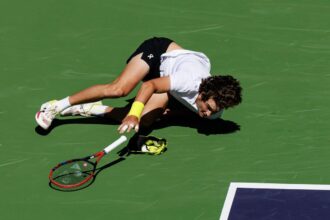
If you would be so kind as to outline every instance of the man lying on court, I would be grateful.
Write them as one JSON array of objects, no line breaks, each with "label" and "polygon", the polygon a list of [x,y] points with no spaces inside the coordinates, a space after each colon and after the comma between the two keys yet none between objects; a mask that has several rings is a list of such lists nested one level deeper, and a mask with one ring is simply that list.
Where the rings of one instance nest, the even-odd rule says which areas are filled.
[{"label": "man lying on court", "polygon": [[[238,80],[229,75],[221,76],[211,76],[210,71],[210,62],[206,55],[202,53],[184,49],[172,40],[165,38],[160,38],[154,37],[143,42],[129,58],[126,66],[118,78],[111,83],[107,84],[95,85],[58,101],[54,100],[44,103],[35,117],[38,124],[44,129],[48,129],[56,115],[105,116],[122,122],[118,129],[119,133],[128,132],[133,129],[137,132],[140,126],[150,126],[164,114],[173,113],[168,107],[169,101],[174,98],[185,106],[185,108],[180,109],[181,113],[187,110],[194,112],[201,117],[209,119],[215,119],[220,117],[223,110],[238,105],[241,101],[241,88]],[[117,108],[102,105],[101,100],[107,98],[117,98],[127,96],[137,85],[140,81],[144,81],[141,86],[132,105],[127,108]]]}]

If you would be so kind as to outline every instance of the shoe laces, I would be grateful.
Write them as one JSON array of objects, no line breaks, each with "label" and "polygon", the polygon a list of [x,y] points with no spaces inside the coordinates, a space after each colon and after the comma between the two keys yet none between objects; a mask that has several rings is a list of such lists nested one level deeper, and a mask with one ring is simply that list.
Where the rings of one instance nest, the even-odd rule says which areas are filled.
[{"label": "shoe laces", "polygon": [[55,117],[59,112],[57,110],[57,106],[55,104],[51,104],[51,106],[47,109],[44,110],[44,112],[47,118],[51,118],[51,119],[55,118]]}]

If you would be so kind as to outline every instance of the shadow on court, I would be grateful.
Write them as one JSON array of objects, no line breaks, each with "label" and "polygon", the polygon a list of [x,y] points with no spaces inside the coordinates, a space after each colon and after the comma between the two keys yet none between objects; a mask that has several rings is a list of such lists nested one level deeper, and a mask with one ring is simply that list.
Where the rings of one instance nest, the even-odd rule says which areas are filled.
[{"label": "shadow on court", "polygon": [[[140,136],[147,136],[152,133],[152,131],[169,127],[173,126],[186,127],[194,129],[200,134],[207,135],[217,135],[233,133],[240,130],[240,126],[236,123],[230,120],[216,119],[214,120],[204,119],[194,114],[186,114],[178,116],[179,115],[174,116],[170,114],[162,116],[158,121],[154,122],[152,126],[144,127],[141,126],[139,132],[133,135],[133,136],[129,141],[126,147],[117,152],[119,158],[97,169],[94,177],[86,184],[85,184],[80,188],[69,189],[65,189],[59,188],[50,183],[49,184],[50,187],[56,190],[67,192],[71,192],[81,190],[91,186],[95,181],[99,173],[104,170],[125,160],[125,158],[132,154],[137,154],[132,152],[132,149],[139,148],[137,139],[138,141]],[[121,124],[117,121],[106,118],[94,117],[87,118],[83,118],[55,119],[54,120],[51,126],[47,131],[38,126],[35,129],[36,133],[45,136],[52,132],[52,130],[59,126],[70,124],[93,124],[116,125]]]},{"label": "shadow on court", "polygon": [[[202,118],[195,113],[189,110],[174,98],[170,98],[168,105],[169,113],[163,114],[164,110],[160,108],[150,111],[141,118],[140,131],[141,135],[149,135],[154,130],[175,126],[194,128],[199,134],[210,135],[226,134],[235,132],[241,129],[237,123],[228,120],[224,120],[220,118],[213,120]],[[49,134],[56,127],[68,124],[93,124],[116,125],[120,125],[120,123],[128,113],[135,98],[126,100],[127,104],[122,107],[116,107],[105,117],[70,118],[68,119],[64,118],[58,119],[54,119],[50,127],[46,131],[39,126],[35,128],[36,133],[44,136]],[[143,127],[143,124],[147,124],[150,126]],[[156,117],[158,120],[154,121]]]},{"label": "shadow on court", "polygon": [[155,123],[155,125],[150,128],[151,132],[156,129],[160,129],[172,126],[176,126],[187,127],[195,129],[200,134],[209,135],[213,135],[226,134],[233,133],[240,130],[240,126],[236,123],[232,121],[228,120],[218,119],[213,120],[205,119],[198,117],[190,117],[189,119],[182,117],[170,117],[165,120],[160,120],[159,122]]},{"label": "shadow on court", "polygon": [[40,135],[45,136],[52,132],[56,127],[64,125],[73,124],[95,124],[114,125],[119,125],[119,123],[113,120],[105,118],[91,117],[87,118],[72,118],[68,119],[66,118],[58,119],[54,119],[50,127],[46,130],[45,131],[42,127],[38,126],[35,128],[35,132],[39,134]]},{"label": "shadow on court", "polygon": [[[204,119],[197,116],[195,117],[164,117],[162,118],[151,126],[147,128],[141,128],[143,135],[148,135],[154,130],[160,129],[173,126],[187,127],[195,129],[200,134],[209,135],[213,135],[226,134],[233,133],[240,130],[240,125],[234,122],[229,120],[217,119],[214,120]],[[117,121],[105,118],[89,117],[91,118],[82,118],[60,119],[55,119],[49,129],[45,130],[39,126],[35,127],[35,132],[40,135],[45,136],[52,132],[56,127],[69,124],[93,124],[116,125],[120,125]]]}]

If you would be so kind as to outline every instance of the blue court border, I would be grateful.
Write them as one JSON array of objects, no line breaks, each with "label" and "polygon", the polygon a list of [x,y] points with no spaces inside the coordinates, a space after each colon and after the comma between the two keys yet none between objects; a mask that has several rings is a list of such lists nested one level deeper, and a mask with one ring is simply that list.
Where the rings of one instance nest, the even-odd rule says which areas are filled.
[{"label": "blue court border", "polygon": [[244,183],[234,182],[230,184],[224,204],[222,210],[219,220],[228,220],[229,215],[232,207],[236,192],[238,188],[243,189],[275,189],[286,190],[284,189],[293,190],[325,190],[330,191],[330,185],[305,184],[290,184],[268,183]]}]

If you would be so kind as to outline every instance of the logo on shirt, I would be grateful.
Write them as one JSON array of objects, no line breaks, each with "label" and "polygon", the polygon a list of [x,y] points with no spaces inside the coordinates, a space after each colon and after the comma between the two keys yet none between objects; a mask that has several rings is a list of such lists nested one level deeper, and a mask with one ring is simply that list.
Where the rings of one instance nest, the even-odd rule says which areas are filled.
[{"label": "logo on shirt", "polygon": [[147,57],[149,58],[149,60],[155,57],[154,56],[153,54],[149,54]]}]

